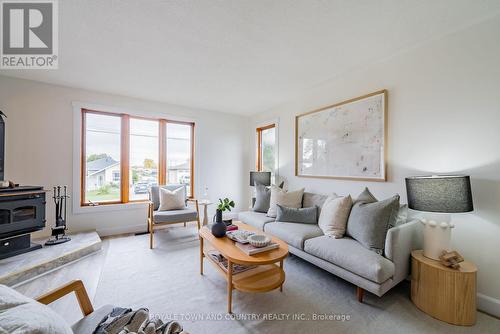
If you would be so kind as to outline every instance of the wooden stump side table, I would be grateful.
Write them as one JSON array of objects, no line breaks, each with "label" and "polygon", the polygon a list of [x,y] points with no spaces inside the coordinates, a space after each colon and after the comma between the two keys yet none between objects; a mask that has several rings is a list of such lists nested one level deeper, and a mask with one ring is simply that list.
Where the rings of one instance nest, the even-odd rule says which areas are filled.
[{"label": "wooden stump side table", "polygon": [[419,309],[433,317],[451,324],[457,325],[470,326],[475,324],[476,320],[476,284],[477,268],[473,263],[466,261],[460,263],[460,268],[457,270],[443,266],[440,262],[425,257],[422,250],[416,250],[411,253],[412,258],[411,277],[411,300]]}]

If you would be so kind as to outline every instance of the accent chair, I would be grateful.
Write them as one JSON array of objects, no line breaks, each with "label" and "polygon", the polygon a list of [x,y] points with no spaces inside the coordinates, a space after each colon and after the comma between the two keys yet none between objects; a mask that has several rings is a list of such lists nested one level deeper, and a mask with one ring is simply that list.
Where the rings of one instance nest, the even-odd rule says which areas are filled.
[{"label": "accent chair", "polygon": [[[148,212],[148,228],[150,235],[150,249],[153,249],[153,235],[155,226],[167,225],[172,224],[183,223],[185,227],[187,222],[196,221],[198,229],[200,229],[200,220],[198,200],[186,197],[186,204],[185,208],[176,210],[160,211],[158,210],[160,205],[160,187],[172,191],[182,187],[186,188],[186,184],[167,184],[169,185],[153,186],[150,189],[150,198]],[[194,205],[194,207],[188,207],[188,203]],[[184,194],[187,194],[186,190]]]}]

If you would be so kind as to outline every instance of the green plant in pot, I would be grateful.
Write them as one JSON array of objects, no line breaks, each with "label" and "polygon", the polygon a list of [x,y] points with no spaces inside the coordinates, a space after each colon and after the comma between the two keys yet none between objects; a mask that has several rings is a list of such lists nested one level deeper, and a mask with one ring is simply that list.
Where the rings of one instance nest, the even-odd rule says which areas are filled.
[{"label": "green plant in pot", "polygon": [[219,200],[218,206],[217,204],[216,214],[214,217],[215,222],[212,226],[211,230],[213,235],[216,237],[221,237],[225,236],[227,228],[222,218],[222,213],[225,211],[231,211],[231,207],[232,208],[236,207],[234,201],[230,200],[227,198],[223,199],[225,200],[219,199]]}]

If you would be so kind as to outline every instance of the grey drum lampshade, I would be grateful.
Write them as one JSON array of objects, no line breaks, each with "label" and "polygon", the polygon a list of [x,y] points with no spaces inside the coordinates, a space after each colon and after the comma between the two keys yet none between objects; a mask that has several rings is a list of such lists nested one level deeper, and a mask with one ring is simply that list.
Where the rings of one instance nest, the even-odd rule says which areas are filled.
[{"label": "grey drum lampshade", "polygon": [[460,175],[439,175],[437,176],[419,176],[406,178],[406,184],[408,200],[408,205],[410,209],[421,211],[445,213],[457,213],[473,211],[473,204],[470,180],[470,176]]},{"label": "grey drum lampshade", "polygon": [[255,182],[266,186],[270,186],[271,184],[271,172],[259,172],[251,171],[250,174],[250,186],[255,186]]}]

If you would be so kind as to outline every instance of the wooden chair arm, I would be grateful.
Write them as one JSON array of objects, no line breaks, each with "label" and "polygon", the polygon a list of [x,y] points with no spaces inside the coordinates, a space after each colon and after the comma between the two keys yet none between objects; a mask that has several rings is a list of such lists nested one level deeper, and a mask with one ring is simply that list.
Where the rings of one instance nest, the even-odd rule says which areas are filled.
[{"label": "wooden chair arm", "polygon": [[193,198],[189,198],[185,201],[187,202],[191,202],[194,203],[194,204],[196,208],[197,214],[198,212],[198,218],[199,216],[199,204],[197,199]]},{"label": "wooden chair arm", "polygon": [[81,280],[74,280],[64,285],[37,298],[36,300],[41,303],[47,305],[55,301],[72,292],[75,292],[75,294],[82,312],[85,317],[94,311],[92,304],[88,296],[87,292],[83,283]]}]

